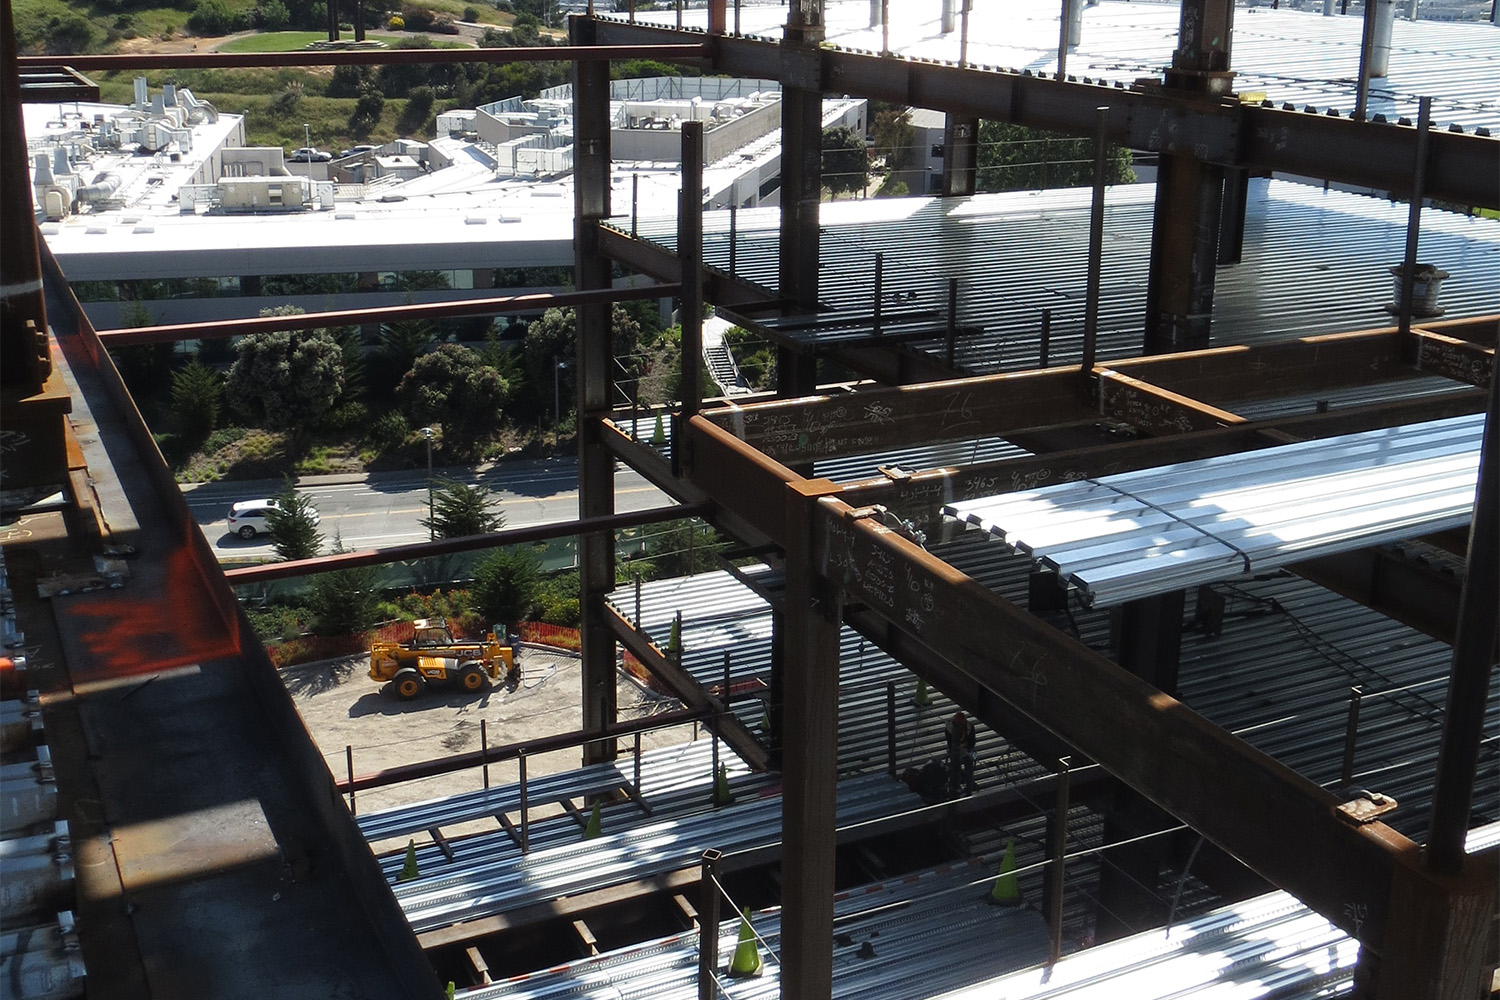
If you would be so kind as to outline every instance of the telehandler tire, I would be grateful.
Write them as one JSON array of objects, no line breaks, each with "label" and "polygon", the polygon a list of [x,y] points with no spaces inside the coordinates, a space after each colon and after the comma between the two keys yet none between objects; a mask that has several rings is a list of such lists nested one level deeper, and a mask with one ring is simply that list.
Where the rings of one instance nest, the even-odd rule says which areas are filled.
[{"label": "telehandler tire", "polygon": [[400,670],[394,675],[392,682],[394,693],[402,700],[409,701],[419,696],[426,686],[423,678],[415,668],[408,667]]}]

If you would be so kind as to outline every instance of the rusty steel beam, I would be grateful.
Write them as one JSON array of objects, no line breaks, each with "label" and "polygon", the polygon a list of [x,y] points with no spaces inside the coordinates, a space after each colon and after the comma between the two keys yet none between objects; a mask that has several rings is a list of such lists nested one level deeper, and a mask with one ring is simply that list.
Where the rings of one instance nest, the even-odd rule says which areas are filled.
[{"label": "rusty steel beam", "polygon": [[704,511],[702,517],[752,547],[768,546],[771,542],[759,529],[711,502],[706,493],[688,481],[673,475],[669,462],[649,446],[633,441],[613,423],[603,423],[599,429],[599,443],[610,455],[629,466],[678,503]]},{"label": "rusty steel beam", "polygon": [[1099,411],[1101,415],[1123,422],[1152,435],[1178,434],[1243,424],[1246,420],[1238,415],[1143,381],[1108,369],[1099,369],[1098,374]]},{"label": "rusty steel beam", "polygon": [[348,51],[325,50],[301,50],[290,52],[240,53],[217,52],[181,53],[86,54],[22,57],[19,61],[22,70],[32,72],[77,70],[108,71],[162,69],[217,69],[365,65],[497,64],[517,62],[597,62],[640,58],[670,61],[690,61],[704,57],[707,46],[702,42],[631,46],[599,45],[540,47],[512,47],[441,49],[387,49]]},{"label": "rusty steel beam", "polygon": [[1488,388],[1494,373],[1496,348],[1492,345],[1488,346],[1425,329],[1418,328],[1411,331],[1415,344],[1413,364],[1419,371],[1438,375],[1481,388]]},{"label": "rusty steel beam", "polygon": [[732,405],[707,414],[713,422],[730,431],[768,457],[791,465],[828,457],[874,453],[905,445],[997,435],[1013,430],[1079,422],[1094,418],[1094,412],[1074,395],[1079,369],[1069,367],[980,377],[951,382],[765,402],[741,407]]},{"label": "rusty steel beam", "polygon": [[[1438,548],[1417,542],[1406,542],[1399,545],[1370,548],[1294,563],[1287,568],[1294,573],[1432,637],[1451,645],[1455,636],[1464,561]],[[1499,647],[1492,651],[1492,659],[1500,656]]]},{"label": "rusty steel beam", "polygon": [[971,677],[1215,843],[1373,949],[1383,948],[1398,870],[1416,879],[1422,892],[1439,891],[1423,880],[1415,845],[1382,823],[1355,824],[1342,818],[1335,796],[1215,725],[1081,643],[1052,628],[914,544],[833,499],[822,498],[813,555],[815,565],[853,601],[861,602],[917,636]]},{"label": "rusty steel beam", "polygon": [[585,730],[544,736],[531,740],[508,744],[399,765],[366,774],[332,779],[337,793],[359,792],[406,782],[428,778],[516,758],[522,752],[531,755],[578,747],[602,739],[618,738],[706,719],[705,713],[690,709],[681,709],[614,724],[601,732]]},{"label": "rusty steel beam", "polygon": [[734,714],[720,711],[715,699],[688,671],[665,656],[646,634],[624,618],[615,607],[605,606],[605,622],[616,640],[656,677],[664,683],[695,717],[703,720],[752,770],[765,771],[769,766],[769,758],[766,748]]},{"label": "rusty steel beam", "polygon": [[1394,327],[1309,337],[1267,345],[1231,346],[1109,362],[1109,369],[1194,398],[1223,402],[1334,387],[1362,385],[1417,375],[1408,362],[1405,342]]},{"label": "rusty steel beam", "polygon": [[[779,546],[786,545],[787,531],[784,506],[772,500],[790,483],[801,481],[801,477],[712,422],[703,413],[674,428],[674,434],[686,435],[684,470],[689,482]],[[838,489],[833,483],[826,483],[829,491]]]},{"label": "rusty steel beam", "polygon": [[[823,47],[819,68],[822,90],[884,100],[959,115],[1010,122],[1082,136],[1093,135],[1096,108],[1107,105],[1110,143],[1160,154],[1190,155],[1226,167],[1281,171],[1386,190],[1403,197],[1409,194],[1417,131],[1412,127],[1244,104],[1232,98],[1175,97],[1160,89],[1116,88],[1103,83],[1066,81],[1011,71],[965,68]],[[1427,196],[1478,207],[1500,208],[1500,177],[1493,167],[1500,152],[1500,139],[1447,131],[1431,133]],[[758,38],[716,37],[706,61],[713,72],[756,77],[781,64],[777,42]],[[648,25],[601,20],[597,39],[604,44],[660,44],[697,36]]]},{"label": "rusty steel beam", "polygon": [[1478,412],[1484,407],[1484,394],[1476,390],[1334,411],[1271,419],[1212,430],[1099,445],[863,481],[844,485],[839,496],[853,508],[880,504],[929,533],[942,525],[940,506],[953,501],[997,494],[1259,449],[1292,440],[1321,438]]},{"label": "rusty steel beam", "polygon": [[284,316],[258,317],[99,331],[98,338],[109,348],[195,339],[210,339],[248,334],[420,319],[438,319],[494,315],[498,313],[656,298],[674,295],[679,287],[671,284],[639,287],[493,297],[450,302],[402,305],[308,313]]},{"label": "rusty steel beam", "polygon": [[513,528],[491,533],[319,556],[305,559],[225,569],[224,574],[231,585],[251,584],[280,579],[296,578],[314,574],[505,546],[531,543],[595,532],[612,531],[703,515],[707,507],[675,506],[578,520]]},{"label": "rusty steel beam", "polygon": [[[630,236],[607,226],[601,226],[598,238],[598,252],[630,269],[665,283],[676,283],[681,276],[681,266],[674,252],[658,244]],[[735,278],[713,267],[705,266],[703,270],[704,298],[720,307],[754,310],[780,307],[782,301],[770,290],[740,278]]]}]

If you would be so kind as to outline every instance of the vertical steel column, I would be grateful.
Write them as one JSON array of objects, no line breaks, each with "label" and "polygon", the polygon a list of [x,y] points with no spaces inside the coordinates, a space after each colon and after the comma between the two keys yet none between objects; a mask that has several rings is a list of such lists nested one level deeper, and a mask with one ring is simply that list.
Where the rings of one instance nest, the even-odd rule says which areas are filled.
[{"label": "vertical steel column", "polygon": [[[598,226],[610,215],[609,64],[603,61],[574,62],[575,136],[575,288],[604,290],[611,286],[611,263],[598,252]],[[611,305],[603,303],[576,308],[579,466],[579,516],[586,518],[614,513],[614,462],[600,441],[600,422],[610,414],[612,361]],[[580,536],[580,596],[582,608],[582,722],[584,730],[594,732],[616,721],[615,642],[606,621],[605,596],[614,588],[614,540],[611,532],[596,532]],[[612,760],[617,756],[616,740],[603,740],[584,745],[584,764]],[[570,19],[570,38],[574,45],[594,44],[593,22],[577,16]]]},{"label": "vertical steel column", "polygon": [[[1145,322],[1144,350],[1149,354],[1204,348],[1209,342],[1224,170],[1189,155],[1163,154],[1159,162]],[[1233,75],[1229,68],[1234,6],[1232,0],[1184,0],[1181,10],[1178,45],[1164,81],[1167,90],[1216,97],[1230,93]]]},{"label": "vertical steel column", "polygon": [[947,114],[945,122],[942,192],[945,197],[971,195],[975,193],[977,181],[977,154],[979,123],[977,118]]},{"label": "vertical steel column", "polygon": [[823,39],[822,7],[816,0],[805,9],[801,0],[794,0],[781,49],[782,111],[782,171],[779,285],[781,295],[803,309],[815,309],[818,301],[819,225],[819,205],[821,194],[822,83],[819,44]]},{"label": "vertical steel column", "polygon": [[[702,193],[704,157],[703,122],[686,120],[681,127],[682,182],[678,218],[678,255],[681,268],[680,318],[681,340],[681,411],[684,419],[696,414],[701,407],[703,358],[702,341],[703,284],[702,278],[703,216]],[[679,439],[674,436],[674,451]]]},{"label": "vertical steel column", "polygon": [[1367,118],[1369,85],[1372,74],[1374,52],[1379,11],[1379,3],[1373,0],[1364,4],[1359,65],[1355,106],[1352,116],[1357,122]]},{"label": "vertical steel column", "polygon": [[1049,866],[1044,886],[1044,908],[1050,936],[1049,964],[1055,964],[1061,956],[1061,940],[1065,884],[1070,784],[1069,758],[1063,757],[1057,763],[1057,785],[1054,810],[1048,821]]},{"label": "vertical steel column", "polygon": [[783,823],[781,997],[785,1000],[827,1000],[832,996],[833,904],[835,882],[838,680],[840,612],[835,598],[812,562],[818,505],[815,483],[792,483],[786,496],[788,533],[786,555],[785,744],[783,754]]},{"label": "vertical steel column", "polygon": [[[793,0],[781,50],[780,76],[782,83],[782,171],[779,258],[779,292],[794,308],[810,312],[817,309],[819,286],[819,204],[821,196],[821,147],[822,123],[821,60],[819,46],[823,37],[823,12],[820,0]],[[778,348],[777,395],[790,398],[809,394],[816,388],[816,358],[784,347]]]},{"label": "vertical steel column", "polygon": [[[1165,922],[1169,907],[1159,892],[1161,871],[1167,860],[1168,843],[1164,838],[1146,836],[1173,824],[1168,816],[1134,790],[1122,786],[1106,807],[1098,897],[1097,935],[1100,940],[1112,940]],[[1118,664],[1168,694],[1176,694],[1185,593],[1177,591],[1129,602],[1120,609],[1114,644]]]},{"label": "vertical steel column", "polygon": [[1239,264],[1242,258],[1245,222],[1248,199],[1249,172],[1242,168],[1226,168],[1224,179],[1217,261],[1219,265]]},{"label": "vertical steel column", "polygon": [[703,852],[700,870],[699,929],[699,1000],[715,1000],[719,995],[716,980],[718,961],[718,942],[720,927],[720,894],[717,881],[722,853],[713,849]]},{"label": "vertical steel column", "polygon": [[1500,429],[1497,401],[1500,397],[1500,378],[1492,378],[1465,574],[1463,582],[1427,848],[1427,864],[1443,874],[1456,874],[1462,869],[1478,751],[1482,735],[1497,641],[1496,611],[1500,603],[1500,463],[1497,440]]},{"label": "vertical steel column", "polygon": [[4,3],[0,30],[3,34],[3,77],[0,81],[3,98],[0,121],[0,209],[9,222],[4,240],[0,242],[0,381],[19,396],[28,396],[40,390],[51,371],[39,251],[39,237],[33,214],[32,190],[20,95],[18,60],[11,3]]}]

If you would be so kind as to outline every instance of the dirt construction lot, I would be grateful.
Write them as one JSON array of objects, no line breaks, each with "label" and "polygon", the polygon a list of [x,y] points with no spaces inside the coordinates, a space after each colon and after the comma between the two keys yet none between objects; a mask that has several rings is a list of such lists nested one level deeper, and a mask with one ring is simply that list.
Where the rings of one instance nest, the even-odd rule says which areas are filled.
[{"label": "dirt construction lot", "polygon": [[[481,749],[481,719],[489,746],[507,745],[549,735],[577,732],[581,727],[581,668],[577,654],[529,645],[519,650],[520,680],[513,688],[500,681],[479,694],[466,694],[452,687],[432,686],[413,701],[402,701],[368,676],[368,657],[363,655],[286,668],[280,673],[331,772],[342,779],[348,772],[347,748],[352,748],[354,774],[363,775],[405,763],[430,760]],[[359,815],[483,787],[483,774],[477,767],[445,775],[357,793],[356,811]],[[628,675],[617,674],[619,715],[622,722],[679,708],[679,703],[640,688]],[[527,756],[528,777],[573,769],[581,764],[581,749]],[[643,735],[642,749],[688,741],[693,737],[692,727],[677,726]],[[489,766],[491,786],[518,781],[517,763],[508,760]],[[405,845],[375,845],[378,850]],[[622,756],[632,746],[622,742]]]}]

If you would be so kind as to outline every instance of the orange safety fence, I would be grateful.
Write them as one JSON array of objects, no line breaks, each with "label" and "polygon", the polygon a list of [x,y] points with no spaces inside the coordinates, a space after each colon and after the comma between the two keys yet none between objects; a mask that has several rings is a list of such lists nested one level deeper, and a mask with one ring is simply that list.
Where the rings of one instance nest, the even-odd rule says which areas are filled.
[{"label": "orange safety fence", "polygon": [[522,641],[577,651],[581,650],[581,637],[579,629],[559,626],[541,622],[522,622],[520,626],[520,634]]}]

